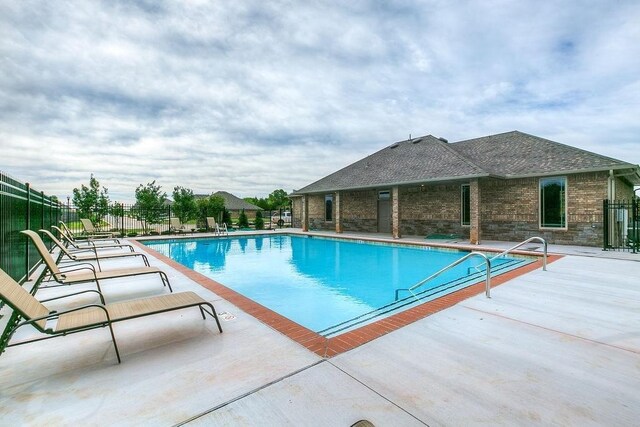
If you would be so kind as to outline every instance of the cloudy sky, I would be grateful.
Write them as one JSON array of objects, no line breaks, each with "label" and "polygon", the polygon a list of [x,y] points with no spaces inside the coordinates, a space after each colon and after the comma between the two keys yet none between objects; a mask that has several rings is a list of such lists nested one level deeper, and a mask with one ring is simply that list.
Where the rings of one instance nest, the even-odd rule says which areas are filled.
[{"label": "cloudy sky", "polygon": [[224,189],[240,196],[264,196],[278,187],[291,192],[393,142],[428,133],[455,141],[509,131],[515,129],[637,164],[640,160],[640,1],[626,1],[356,1],[114,1],[0,1],[0,170],[18,179],[31,182],[36,189],[65,198],[93,172],[114,200],[131,201],[137,185],[155,180],[169,193],[178,184],[202,194]]}]

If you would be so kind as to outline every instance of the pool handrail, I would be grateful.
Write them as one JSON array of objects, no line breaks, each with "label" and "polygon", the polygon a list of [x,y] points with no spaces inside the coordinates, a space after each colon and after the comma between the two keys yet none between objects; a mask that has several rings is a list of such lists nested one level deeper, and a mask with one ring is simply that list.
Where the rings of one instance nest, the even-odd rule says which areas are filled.
[{"label": "pool handrail", "polygon": [[528,239],[494,256],[490,260],[492,261],[507,254],[523,245],[533,241],[537,240],[544,245],[543,248],[543,271],[547,271],[547,243],[545,239],[541,237],[536,236]]},{"label": "pool handrail", "polygon": [[471,257],[476,256],[482,257],[487,267],[485,283],[485,293],[487,298],[490,298],[490,286],[491,260],[483,253],[474,251],[446,266],[435,273],[417,283],[409,288],[399,288],[395,290],[395,299],[397,302],[399,291],[407,291],[411,292],[413,296],[419,299],[413,291],[417,288],[423,285],[429,281],[437,277],[446,271],[456,266]]}]

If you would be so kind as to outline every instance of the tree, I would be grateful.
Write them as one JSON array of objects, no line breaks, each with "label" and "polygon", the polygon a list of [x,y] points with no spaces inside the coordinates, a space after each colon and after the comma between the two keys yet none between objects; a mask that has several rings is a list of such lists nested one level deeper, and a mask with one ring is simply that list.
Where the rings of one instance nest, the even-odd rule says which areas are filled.
[{"label": "tree", "polygon": [[206,217],[214,217],[217,222],[221,222],[220,214],[224,211],[224,198],[212,194],[208,197],[203,198],[196,200],[196,208],[198,213],[199,221],[202,226],[206,226]]},{"label": "tree", "polygon": [[243,199],[248,202],[265,210],[271,210],[268,200],[264,198],[252,197],[247,197]]},{"label": "tree", "polygon": [[175,186],[173,193],[173,201],[172,210],[179,219],[181,223],[185,223],[194,218],[197,213],[197,208],[195,198],[192,190],[178,186]]},{"label": "tree", "polygon": [[231,215],[229,211],[225,208],[222,213],[222,223],[224,223],[228,226],[226,227],[231,227],[232,225]]},{"label": "tree", "polygon": [[249,197],[245,198],[244,200],[261,208],[264,210],[277,210],[283,208],[288,208],[290,204],[290,200],[288,196],[286,191],[282,189],[277,189],[272,192],[267,198]]},{"label": "tree", "polygon": [[159,223],[165,212],[165,204],[167,197],[166,193],[161,191],[161,187],[159,185],[155,185],[155,180],[145,185],[140,184],[135,191],[137,213],[135,218],[143,222],[143,228],[146,234],[148,229],[148,225],[151,224]]},{"label": "tree", "polygon": [[276,210],[276,209],[287,208],[290,204],[290,200],[286,191],[282,189],[277,189],[270,194],[267,199],[271,209]]},{"label": "tree", "polygon": [[119,217],[124,216],[124,205],[121,203],[115,202],[117,203],[112,204],[109,210],[109,211],[112,216]]},{"label": "tree", "polygon": [[108,190],[105,186],[100,189],[99,181],[91,174],[88,188],[84,184],[79,188],[73,188],[73,202],[77,209],[80,218],[87,218],[91,220],[94,225],[99,226],[101,221],[109,210],[109,203]]},{"label": "tree", "polygon": [[243,208],[239,216],[238,225],[239,228],[247,228],[249,227],[248,218]]},{"label": "tree", "polygon": [[262,211],[258,210],[256,213],[254,224],[256,230],[260,230],[264,229],[264,222],[262,214]]}]

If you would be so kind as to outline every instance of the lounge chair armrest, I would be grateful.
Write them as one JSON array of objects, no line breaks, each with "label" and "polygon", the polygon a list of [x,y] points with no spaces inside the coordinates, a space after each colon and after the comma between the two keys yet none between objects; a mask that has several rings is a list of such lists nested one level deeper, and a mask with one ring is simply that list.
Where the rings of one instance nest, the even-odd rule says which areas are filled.
[{"label": "lounge chair armrest", "polygon": [[88,289],[90,290],[85,290],[64,295],[46,299],[40,300],[40,302],[46,302],[64,298],[81,294],[89,292],[94,292],[98,294],[100,298],[102,304],[106,304],[102,293],[98,290],[92,289]]},{"label": "lounge chair armrest", "polygon": [[96,269],[95,268],[92,264],[88,263],[80,263],[70,266],[66,267],[66,266],[59,267],[61,277],[65,279],[66,273],[83,270],[89,270],[92,272],[95,279],[97,281]]},{"label": "lounge chair armrest", "polygon": [[108,239],[113,240],[117,242],[119,240],[118,239],[114,237],[115,233],[100,233],[96,234],[93,234],[87,235],[87,240],[102,239]]},{"label": "lounge chair armrest", "polygon": [[91,252],[96,253],[95,249],[92,247],[86,247],[88,248],[69,249],[67,249],[67,251],[74,254],[86,252]]},{"label": "lounge chair armrest", "polygon": [[100,304],[92,303],[94,304],[89,304],[68,309],[59,311],[53,311],[49,314],[55,314],[56,316],[86,309],[91,308],[99,308],[103,310],[106,314],[107,316],[107,320],[110,321],[110,317],[105,305],[104,304]]},{"label": "lounge chair armrest", "polygon": [[[110,323],[111,321],[108,311],[105,305],[101,304],[89,304],[83,306],[75,307],[70,309],[59,311],[54,310],[50,312],[46,315],[28,319],[22,321],[15,325],[11,330],[9,336],[13,335],[16,330],[21,327],[28,324],[32,324],[41,320],[51,320],[59,318],[60,315],[85,309],[90,308],[98,308],[102,309],[105,313],[107,318],[107,323]],[[53,332],[49,327],[44,331]]]},{"label": "lounge chair armrest", "polygon": [[[85,270],[90,270],[95,273],[96,272],[95,267],[93,264],[87,263],[78,263],[71,266],[66,267],[60,267],[61,272],[62,274],[74,271]],[[61,270],[64,268],[64,271]]]}]

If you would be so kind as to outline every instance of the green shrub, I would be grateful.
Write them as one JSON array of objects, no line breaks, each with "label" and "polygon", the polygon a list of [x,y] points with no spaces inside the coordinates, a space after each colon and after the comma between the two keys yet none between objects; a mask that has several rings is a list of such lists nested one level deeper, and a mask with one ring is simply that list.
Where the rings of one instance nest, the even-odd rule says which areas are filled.
[{"label": "green shrub", "polygon": [[255,222],[254,220],[255,229],[258,230],[263,230],[264,228],[264,222],[262,214],[262,211],[258,210],[256,213]]},{"label": "green shrub", "polygon": [[243,208],[239,216],[238,223],[238,227],[241,228],[248,228],[249,226],[247,215],[245,213]]},{"label": "green shrub", "polygon": [[127,237],[135,237],[139,234],[137,232],[133,231],[134,232],[129,232],[127,233]]}]

